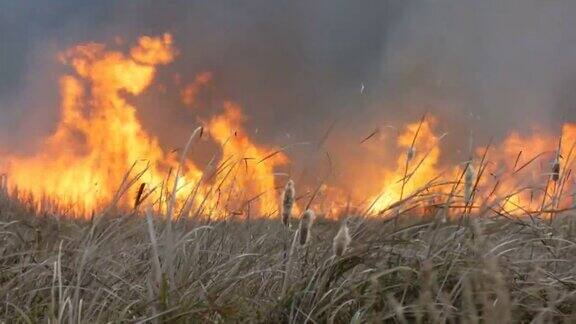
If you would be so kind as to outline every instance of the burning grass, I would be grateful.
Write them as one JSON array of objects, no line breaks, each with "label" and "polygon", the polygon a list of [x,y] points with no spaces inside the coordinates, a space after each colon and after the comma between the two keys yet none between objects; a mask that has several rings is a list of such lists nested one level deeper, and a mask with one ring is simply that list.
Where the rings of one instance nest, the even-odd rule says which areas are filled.
[{"label": "burning grass", "polygon": [[[444,134],[437,130],[437,118],[430,113],[423,114],[419,120],[402,126],[385,126],[360,140],[351,136],[332,146],[328,144],[332,137],[340,137],[333,122],[317,142],[287,143],[282,147],[257,143],[246,124],[247,119],[240,105],[226,98],[218,99],[218,108],[203,119],[195,115],[202,130],[191,145],[201,140],[212,149],[205,165],[194,154],[182,155],[181,148],[170,151],[142,125],[134,99],[155,85],[168,86],[154,83],[161,69],[177,59],[180,54],[169,33],[154,37],[143,36],[132,46],[91,43],[77,45],[61,53],[61,62],[69,68],[60,78],[60,119],[53,132],[42,141],[36,152],[29,155],[4,154],[0,161],[1,183],[11,194],[33,199],[38,210],[61,210],[67,207],[66,215],[87,216],[113,205],[121,205],[125,209],[151,203],[156,211],[176,218],[194,216],[224,217],[231,213],[244,216],[275,217],[280,210],[286,220],[294,213],[313,207],[317,213],[336,215],[349,206],[361,210],[361,215],[386,215],[445,204],[444,217],[450,217],[450,213],[477,213],[477,209],[490,209],[507,217],[526,216],[545,210],[550,218],[558,211],[572,206],[575,189],[570,175],[575,156],[576,124],[566,123],[558,136],[542,131],[526,136],[513,132],[501,143],[475,149],[470,145],[467,161],[442,162]],[[179,81],[172,85],[183,93],[183,105],[196,106],[195,98],[208,88],[214,88],[215,77],[210,71],[203,71],[187,86]],[[328,166],[291,161],[291,147],[311,144],[318,149],[309,160],[326,155]],[[279,191],[287,182],[285,175],[294,178],[298,191],[286,187],[284,201],[278,199]],[[391,143],[378,142],[376,134],[388,132],[397,130],[396,136],[389,136]],[[341,148],[352,141],[362,153],[353,156]],[[378,154],[386,154],[386,161],[375,159]],[[140,183],[138,190],[132,188],[136,181]]]},{"label": "burning grass", "polygon": [[[360,172],[346,189],[333,184],[334,171],[302,186],[299,180],[280,183],[276,168],[290,162],[286,150],[255,144],[245,131],[242,108],[229,100],[222,103],[223,111],[196,128],[178,155],[169,153],[143,128],[123,93],[137,95],[150,85],[158,66],[171,62],[177,54],[169,34],[156,38],[145,37],[127,53],[109,50],[98,43],[75,47],[63,57],[75,70],[62,78],[62,121],[38,154],[28,157],[8,156],[7,174],[0,176],[0,282],[3,321],[10,322],[316,322],[445,322],[576,321],[576,308],[574,196],[572,169],[576,144],[576,125],[565,123],[559,139],[543,134],[523,137],[513,132],[503,143],[470,150],[469,160],[461,164],[440,166],[442,135],[436,135],[435,118],[426,114],[419,121],[398,129],[396,147],[400,153],[393,166],[382,166],[373,174]],[[206,132],[221,153],[204,168],[198,167],[188,154]],[[207,74],[189,92],[189,100],[213,78]],[[358,183],[365,182],[379,191],[366,190]],[[375,131],[360,143],[369,146]],[[317,147],[321,147],[332,130],[332,125]]]}]

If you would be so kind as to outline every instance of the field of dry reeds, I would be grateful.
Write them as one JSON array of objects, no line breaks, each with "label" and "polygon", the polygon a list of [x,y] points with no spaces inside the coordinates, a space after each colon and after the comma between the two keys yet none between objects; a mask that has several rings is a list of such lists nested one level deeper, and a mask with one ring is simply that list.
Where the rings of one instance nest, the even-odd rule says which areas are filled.
[{"label": "field of dry reeds", "polygon": [[157,322],[257,322],[270,323],[461,322],[476,323],[537,322],[576,322],[576,251],[574,214],[569,211],[557,215],[553,222],[532,219],[510,218],[490,214],[457,218],[444,222],[432,215],[404,215],[398,220],[353,216],[337,221],[309,214],[313,221],[302,223],[300,215],[293,215],[288,227],[279,219],[227,220],[210,221],[191,219],[168,220],[147,209],[135,214],[120,214],[111,210],[88,219],[70,219],[47,213],[38,215],[29,202],[7,198],[4,193],[0,207],[0,317],[4,323]]}]

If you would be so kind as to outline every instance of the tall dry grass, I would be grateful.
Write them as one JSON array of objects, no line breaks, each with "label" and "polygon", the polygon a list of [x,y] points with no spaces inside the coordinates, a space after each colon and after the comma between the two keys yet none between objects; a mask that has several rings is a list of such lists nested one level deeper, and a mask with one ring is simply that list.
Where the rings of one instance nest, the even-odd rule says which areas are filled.
[{"label": "tall dry grass", "polygon": [[[4,322],[256,322],[364,322],[377,321],[418,322],[576,322],[576,246],[573,213],[561,213],[554,222],[514,220],[496,217],[469,218],[460,223],[442,223],[433,217],[403,217],[395,227],[392,221],[352,217],[348,222],[351,244],[341,255],[333,256],[332,240],[340,229],[339,223],[317,216],[309,243],[304,247],[292,244],[288,278],[283,265],[283,233],[286,229],[278,220],[212,221],[189,219],[172,222],[170,241],[167,236],[169,220],[148,209],[143,216],[107,214],[88,220],[66,219],[51,215],[34,215],[28,202],[3,199],[0,205],[0,289],[1,303],[0,316]],[[291,236],[298,241],[298,228]]]},{"label": "tall dry grass", "polygon": [[[306,210],[295,229],[276,219],[239,219],[233,215],[200,217],[205,208],[186,203],[178,215],[176,208],[176,186],[161,188],[167,198],[153,205],[146,200],[143,187],[135,188],[142,173],[128,173],[109,207],[87,219],[67,218],[65,210],[47,200],[48,209],[38,208],[37,200],[18,192],[8,193],[4,184],[0,193],[0,317],[4,323],[25,322],[75,323],[96,322],[162,323],[185,322],[343,323],[388,322],[445,323],[576,322],[576,229],[573,210],[550,211],[550,203],[522,218],[499,213],[486,202],[476,202],[475,193],[487,163],[483,155],[476,174],[469,164],[458,180],[445,184],[434,178],[425,186],[412,192],[403,192],[401,200],[379,212],[380,218],[367,217],[369,211],[355,215],[344,215],[347,220],[328,220],[320,213]],[[452,185],[450,193],[423,215],[415,212],[414,205],[433,198],[429,192],[438,185]],[[115,207],[126,191],[132,189],[140,192],[130,212]],[[463,190],[466,206],[455,209],[458,214],[448,220],[448,212]],[[181,160],[202,130],[198,129],[191,135]],[[565,181],[567,172],[559,172],[557,181]],[[182,170],[176,170],[173,183],[177,183]],[[473,201],[482,207],[472,211]]]}]

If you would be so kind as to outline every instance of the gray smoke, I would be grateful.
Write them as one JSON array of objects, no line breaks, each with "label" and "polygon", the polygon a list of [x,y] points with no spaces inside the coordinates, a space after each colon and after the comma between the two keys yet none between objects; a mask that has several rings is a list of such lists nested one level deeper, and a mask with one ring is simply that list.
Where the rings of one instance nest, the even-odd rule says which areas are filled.
[{"label": "gray smoke", "polygon": [[572,1],[560,1],[489,0],[485,1],[427,1],[411,7],[392,31],[381,68],[383,79],[387,80],[389,91],[396,94],[401,101],[411,102],[418,100],[424,104],[432,103],[432,110],[438,111],[451,122],[446,129],[463,122],[474,129],[480,136],[502,135],[511,129],[525,130],[534,124],[538,124],[546,128],[557,127],[562,120],[569,121],[576,117],[574,90],[574,79],[576,75],[576,15],[576,3]]},{"label": "gray smoke", "polygon": [[[332,122],[336,121],[335,132],[358,141],[376,126],[417,120],[425,110],[439,117],[439,128],[454,135],[448,139],[460,147],[472,128],[479,143],[489,136],[504,136],[509,129],[526,130],[532,124],[554,127],[575,117],[576,53],[576,3],[572,1],[503,0],[373,1],[229,1],[88,1],[60,0],[47,2],[38,0],[31,2],[4,1],[0,6],[0,147],[21,149],[31,146],[52,128],[58,117],[58,75],[67,70],[56,62],[57,53],[77,43],[91,41],[111,42],[114,36],[122,36],[128,43],[143,34],[172,33],[182,56],[159,76],[159,82],[167,82],[176,70],[189,82],[198,71],[210,70],[215,73],[217,98],[230,98],[242,104],[249,118],[249,129],[259,129],[258,136],[264,141],[281,144],[320,139]],[[197,119],[214,113],[219,108],[209,102],[199,113],[185,111],[173,92],[163,96],[151,90],[138,102],[145,126],[171,146],[181,142]],[[364,94],[360,93],[361,84],[365,85]]]}]

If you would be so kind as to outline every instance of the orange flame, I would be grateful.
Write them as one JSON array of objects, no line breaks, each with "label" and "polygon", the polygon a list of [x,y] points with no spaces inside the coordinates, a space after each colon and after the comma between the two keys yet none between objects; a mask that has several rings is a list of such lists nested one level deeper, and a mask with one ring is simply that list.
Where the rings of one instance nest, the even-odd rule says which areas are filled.
[{"label": "orange flame", "polygon": [[181,92],[181,98],[183,103],[188,107],[195,108],[197,95],[203,87],[209,84],[212,80],[212,72],[200,72],[195,78],[193,82],[185,87]]},{"label": "orange flame", "polygon": [[[393,167],[383,166],[372,174],[380,174],[376,181],[380,183],[378,192],[366,192],[362,194],[373,197],[368,200],[372,216],[378,214],[403,199],[411,199],[408,203],[399,207],[403,209],[411,209],[415,207],[425,207],[431,204],[441,204],[450,200],[450,214],[466,211],[465,207],[476,210],[488,210],[510,216],[525,216],[535,214],[545,217],[575,204],[574,183],[570,174],[576,157],[576,124],[565,124],[562,130],[559,161],[561,169],[555,182],[551,176],[552,163],[556,157],[559,146],[559,139],[542,131],[537,131],[528,136],[522,136],[516,132],[511,132],[500,144],[492,145],[487,152],[485,147],[478,147],[470,161],[463,161],[459,164],[440,166],[441,137],[434,132],[435,118],[430,117],[420,122],[416,122],[406,125],[397,138],[396,145],[400,153]],[[472,163],[473,177],[470,184],[465,183],[465,171],[467,163]],[[466,185],[473,191],[472,200],[467,204],[464,198]],[[374,181],[373,176],[359,172],[357,177],[365,181]],[[333,188],[336,193],[333,199],[342,199],[342,195],[337,188]]]},{"label": "orange flame", "polygon": [[[161,185],[169,170],[177,165],[175,156],[164,153],[157,139],[146,132],[137,116],[137,108],[126,101],[124,94],[139,95],[152,83],[158,66],[170,63],[177,53],[172,46],[172,38],[168,33],[160,37],[142,37],[128,55],[118,51],[107,50],[105,45],[93,43],[76,46],[60,56],[63,62],[72,66],[75,74],[63,75],[60,80],[61,96],[61,120],[53,134],[43,141],[42,148],[32,157],[12,156],[8,159],[7,170],[11,186],[32,195],[39,204],[47,202],[43,197],[60,206],[71,206],[75,213],[85,214],[112,201],[128,170],[143,174],[141,180],[155,186]],[[223,178],[218,190],[224,190],[235,185],[244,186],[241,199],[255,198],[250,195],[263,194],[254,205],[255,213],[263,213],[278,208],[274,195],[274,182],[273,167],[286,159],[280,154],[265,162],[259,162],[266,154],[267,149],[256,145],[246,135],[238,135],[227,143],[227,139],[234,130],[241,133],[244,120],[239,106],[225,102],[223,115],[215,117],[208,124],[217,143],[222,146],[224,160],[230,155],[236,159],[250,162],[250,172],[238,172],[233,177]],[[201,180],[202,173],[191,160],[187,160],[185,168],[186,173],[180,178],[178,188],[187,188],[176,195],[182,201],[190,195],[191,186]],[[136,193],[131,191],[125,198],[133,202]],[[194,203],[205,200],[202,196],[194,198]],[[219,202],[213,200],[214,208]]]},{"label": "orange flame", "polygon": [[148,87],[152,81],[158,65],[168,63],[173,59],[172,38],[167,34],[160,38],[142,37],[138,46],[134,47],[129,55],[114,51],[107,51],[104,45],[94,43],[76,46],[62,55],[62,60],[72,66],[76,74],[62,76],[60,82],[62,99],[60,123],[53,134],[45,140],[39,152],[33,157],[14,157],[9,160],[8,172],[12,185],[37,197],[47,196],[60,203],[72,205],[79,211],[89,211],[104,203],[112,200],[115,187],[119,186],[125,174],[132,164],[146,158],[150,163],[151,178],[160,179],[160,161],[164,160],[164,155],[156,139],[148,135],[142,128],[136,114],[136,108],[123,99],[122,92],[138,95]]},{"label": "orange flame", "polygon": [[[178,166],[177,157],[164,151],[158,140],[144,129],[137,115],[137,109],[127,100],[126,95],[139,96],[151,85],[160,66],[171,63],[177,55],[171,35],[165,34],[159,37],[143,37],[126,53],[108,49],[105,45],[94,43],[75,46],[61,55],[60,60],[72,68],[72,73],[60,77],[61,101],[61,119],[54,132],[44,140],[38,152],[32,156],[8,156],[5,170],[8,175],[10,188],[29,193],[41,207],[71,207],[75,214],[86,214],[113,201],[128,171],[142,176],[138,179],[148,184],[146,191],[152,202],[163,198],[160,193],[169,194],[169,173]],[[471,160],[454,165],[440,165],[442,137],[435,134],[436,117],[430,116],[405,126],[397,137],[396,148],[400,153],[392,167],[370,165],[370,171],[356,170],[355,179],[367,182],[367,186],[355,186],[353,195],[342,186],[322,185],[315,194],[316,206],[333,215],[339,214],[337,205],[358,207],[368,203],[373,214],[377,214],[405,198],[411,200],[406,209],[436,200],[445,201],[452,200],[456,205],[465,203],[465,207],[490,209],[498,213],[512,215],[527,215],[543,209],[549,213],[573,205],[574,186],[570,174],[576,155],[576,124],[563,125],[561,140],[543,131],[536,131],[527,137],[513,131],[502,143],[490,146],[485,157],[486,148],[477,148]],[[177,207],[187,215],[191,210],[224,218],[228,213],[270,217],[278,210],[275,170],[288,162],[288,157],[279,149],[255,144],[244,129],[246,118],[238,104],[226,100],[221,114],[209,118],[204,124],[220,154],[205,168],[199,168],[192,159],[184,159],[183,174],[178,178]],[[203,72],[179,93],[184,104],[193,108],[199,93],[213,80],[211,72]],[[467,162],[475,166],[474,183],[461,183]],[[120,203],[126,206],[135,199],[136,190],[130,190]],[[464,190],[474,188],[470,201],[464,198]],[[552,164],[555,159],[559,167],[555,172]],[[464,210],[462,206],[452,206],[454,210]]]},{"label": "orange flame", "polygon": [[[534,131],[530,136],[521,136],[517,132],[513,132],[500,144],[488,150],[489,160],[486,164],[486,173],[484,178],[479,184],[482,199],[498,202],[499,212],[511,214],[529,214],[540,209],[551,210],[568,207],[572,201],[570,197],[573,185],[570,174],[574,159],[574,145],[576,141],[576,128],[574,124],[567,123],[563,126],[561,140],[561,144],[558,138],[539,130]],[[558,156],[561,169],[560,169],[558,182],[552,179],[553,163]],[[478,155],[483,154],[485,148],[477,150]]]},{"label": "orange flame", "polygon": [[[237,104],[230,102],[224,102],[224,114],[215,117],[206,124],[216,142],[221,146],[223,155],[227,161],[226,165],[217,180],[224,187],[230,187],[229,196],[240,196],[240,199],[233,199],[234,202],[249,202],[258,197],[255,210],[268,215],[277,209],[277,202],[273,172],[275,167],[287,162],[286,156],[281,152],[270,152],[254,144],[246,134],[242,126],[245,120],[240,108]],[[247,194],[253,196],[245,196]]]},{"label": "orange flame", "polygon": [[389,170],[384,170],[383,183],[379,186],[383,189],[373,199],[374,203],[373,210],[377,212],[386,208],[397,201],[407,197],[411,193],[428,184],[432,180],[440,175],[440,171],[437,164],[441,152],[439,144],[441,139],[435,135],[432,128],[436,120],[432,117],[420,122],[412,123],[407,125],[402,133],[398,136],[397,145],[401,152],[395,167]]}]

